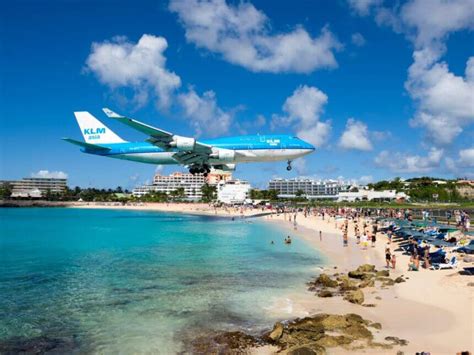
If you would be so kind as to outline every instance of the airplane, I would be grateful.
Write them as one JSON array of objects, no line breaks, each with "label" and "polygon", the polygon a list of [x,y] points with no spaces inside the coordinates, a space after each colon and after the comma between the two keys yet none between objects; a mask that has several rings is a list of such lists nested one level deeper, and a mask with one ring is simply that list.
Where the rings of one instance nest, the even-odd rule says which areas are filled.
[{"label": "airplane", "polygon": [[211,170],[234,171],[237,163],[258,162],[287,161],[287,171],[292,170],[291,161],[311,153],[315,150],[314,146],[295,136],[289,135],[248,135],[210,139],[198,139],[177,135],[124,116],[118,114],[105,107],[103,112],[110,118],[118,121],[149,136],[144,142],[128,142],[124,140],[107,127],[90,113],[85,111],[79,112],[73,112],[84,137],[85,142],[69,138],[61,138],[64,140],[80,147],[82,152],[95,155],[158,165],[177,164],[183,165],[188,168],[191,174],[202,174],[206,176]]}]

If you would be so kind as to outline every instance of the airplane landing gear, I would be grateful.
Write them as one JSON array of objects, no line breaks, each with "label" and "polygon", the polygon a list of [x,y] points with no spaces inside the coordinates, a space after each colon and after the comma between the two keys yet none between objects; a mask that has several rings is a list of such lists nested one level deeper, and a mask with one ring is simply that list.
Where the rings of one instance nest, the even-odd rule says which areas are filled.
[{"label": "airplane landing gear", "polygon": [[292,169],[291,162],[292,161],[288,160],[288,164],[286,168],[287,171],[291,171]]},{"label": "airplane landing gear", "polygon": [[191,175],[199,174],[203,174],[206,178],[210,171],[210,167],[207,165],[194,165],[189,168],[189,173],[193,174]]}]

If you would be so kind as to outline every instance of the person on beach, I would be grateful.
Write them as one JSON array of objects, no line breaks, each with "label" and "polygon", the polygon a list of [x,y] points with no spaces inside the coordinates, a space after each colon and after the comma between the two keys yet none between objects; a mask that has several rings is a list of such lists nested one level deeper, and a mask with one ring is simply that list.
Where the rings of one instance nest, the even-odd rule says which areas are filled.
[{"label": "person on beach", "polygon": [[363,249],[366,250],[368,245],[368,240],[367,236],[364,231],[364,233],[361,237],[361,244]]},{"label": "person on beach", "polygon": [[322,240],[322,231],[319,231],[319,236],[321,242]]},{"label": "person on beach", "polygon": [[411,256],[410,261],[408,267],[408,271],[419,271],[419,256],[417,255],[412,255],[412,258]]},{"label": "person on beach", "polygon": [[372,247],[375,247],[376,239],[376,234],[374,233],[372,233],[371,237]]},{"label": "person on beach", "polygon": [[343,246],[346,247],[348,246],[348,237],[347,228],[343,233]]},{"label": "person on beach", "polygon": [[386,267],[387,268],[391,267],[390,266],[392,256],[389,248],[386,248],[385,251]]},{"label": "person on beach", "polygon": [[358,224],[356,223],[354,227],[354,230],[357,241],[357,244],[360,244],[360,233]]},{"label": "person on beach", "polygon": [[393,254],[392,253],[391,258],[392,269],[395,269],[396,265],[396,256],[397,255]]}]

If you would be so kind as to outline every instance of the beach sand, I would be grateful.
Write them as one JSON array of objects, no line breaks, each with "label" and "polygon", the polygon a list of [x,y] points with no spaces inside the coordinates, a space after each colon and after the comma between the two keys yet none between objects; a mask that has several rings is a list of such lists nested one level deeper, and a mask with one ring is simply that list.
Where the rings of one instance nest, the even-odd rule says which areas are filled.
[{"label": "beach sand", "polygon": [[[335,314],[356,313],[367,319],[382,324],[382,330],[374,332],[375,341],[382,341],[385,336],[394,336],[408,340],[409,345],[395,347],[391,350],[369,349],[357,351],[361,353],[394,354],[399,350],[407,354],[424,351],[433,354],[454,354],[463,350],[474,351],[474,287],[466,285],[474,281],[472,277],[460,275],[457,270],[445,270],[435,271],[422,269],[417,272],[407,272],[409,257],[397,252],[397,268],[390,271],[392,278],[403,275],[409,280],[384,289],[379,287],[364,288],[365,304],[375,304],[375,307],[365,307],[344,301],[341,297],[319,298],[312,292],[289,294],[283,299],[276,300],[268,305],[267,312],[286,311],[286,320],[318,313],[330,313]],[[374,264],[379,271],[385,269],[384,249],[388,240],[383,234],[378,233],[376,246],[363,250],[357,245],[353,232],[352,222],[349,226],[349,247],[343,247],[341,232],[333,219],[324,221],[318,216],[305,217],[300,212],[297,217],[297,230],[293,230],[293,224],[288,221],[288,215],[276,215],[259,217],[263,220],[280,225],[282,229],[281,241],[288,234],[302,239],[321,252],[326,257],[327,265],[323,271],[329,274],[337,273],[346,273],[361,264]],[[242,212],[238,209],[215,209],[206,204],[163,204],[149,203],[135,206],[108,206],[99,204],[77,205],[72,207],[89,208],[107,208],[190,213],[223,216],[251,216],[262,213],[261,209]],[[253,349],[258,354],[276,352],[276,348],[269,346]],[[346,349],[330,348],[329,354],[347,353]],[[318,232],[322,230],[322,241]]]},{"label": "beach sand", "polygon": [[[377,341],[387,336],[396,336],[409,341],[408,346],[402,346],[386,353],[394,354],[398,350],[408,353],[426,351],[432,354],[454,354],[462,350],[473,351],[474,327],[474,288],[466,285],[474,280],[469,276],[460,275],[457,270],[443,270],[435,271],[422,269],[417,272],[407,272],[409,257],[397,252],[397,265],[395,270],[390,269],[391,279],[403,275],[408,278],[407,282],[396,284],[385,289],[378,287],[363,289],[366,299],[364,303],[375,304],[375,307],[365,307],[344,301],[340,298],[320,298],[309,292],[303,295],[290,295],[278,305],[273,306],[292,310],[288,318],[305,316],[317,313],[355,313],[374,322],[380,322],[383,327],[379,334],[375,334]],[[298,231],[293,231],[293,225],[281,215],[266,219],[282,225],[290,234],[298,236],[327,256],[328,264],[324,271],[328,273],[346,273],[363,263],[374,264],[379,271],[385,269],[385,257],[384,252],[387,241],[386,237],[379,232],[375,248],[369,247],[366,251],[360,248],[353,233],[352,223],[349,224],[349,247],[343,247],[342,231],[338,229],[333,219],[324,221],[320,217],[312,216],[306,218],[300,213],[297,217]],[[331,349],[330,353],[344,353],[348,350]],[[380,349],[372,351],[368,350],[360,352],[384,353]],[[322,242],[319,237],[319,231],[322,231]]]}]

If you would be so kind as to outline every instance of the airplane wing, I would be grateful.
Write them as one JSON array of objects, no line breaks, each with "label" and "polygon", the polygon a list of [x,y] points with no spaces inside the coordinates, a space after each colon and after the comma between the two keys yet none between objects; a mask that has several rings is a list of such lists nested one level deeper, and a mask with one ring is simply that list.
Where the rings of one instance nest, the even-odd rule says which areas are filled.
[{"label": "airplane wing", "polygon": [[176,148],[179,150],[172,156],[180,163],[186,165],[206,162],[212,153],[212,146],[199,142],[193,138],[178,136],[166,131],[118,114],[105,107],[102,111],[109,117],[117,120],[145,134],[149,135],[147,141],[156,146],[165,150]]}]

